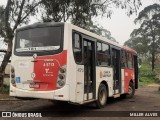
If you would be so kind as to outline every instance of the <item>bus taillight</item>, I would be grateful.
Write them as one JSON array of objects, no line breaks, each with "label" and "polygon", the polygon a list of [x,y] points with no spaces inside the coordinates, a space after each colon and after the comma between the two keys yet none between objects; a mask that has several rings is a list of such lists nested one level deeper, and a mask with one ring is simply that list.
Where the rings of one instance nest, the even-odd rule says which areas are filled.
[{"label": "bus taillight", "polygon": [[65,73],[66,71],[66,69],[62,67],[61,66],[60,71],[61,73]]},{"label": "bus taillight", "polygon": [[59,77],[59,79],[63,80],[65,77],[63,74],[60,74]]},{"label": "bus taillight", "polygon": [[65,85],[65,81],[64,80],[61,80],[57,81],[57,83],[59,87],[63,87]]},{"label": "bus taillight", "polygon": [[14,73],[14,68],[12,67],[11,69],[11,73]]},{"label": "bus taillight", "polygon": [[16,87],[15,76],[15,71],[13,66],[11,69],[11,82],[14,87]]},{"label": "bus taillight", "polygon": [[57,86],[56,84],[57,88],[60,88],[64,86],[66,81],[66,65],[61,67],[60,68],[58,73],[57,82]]}]

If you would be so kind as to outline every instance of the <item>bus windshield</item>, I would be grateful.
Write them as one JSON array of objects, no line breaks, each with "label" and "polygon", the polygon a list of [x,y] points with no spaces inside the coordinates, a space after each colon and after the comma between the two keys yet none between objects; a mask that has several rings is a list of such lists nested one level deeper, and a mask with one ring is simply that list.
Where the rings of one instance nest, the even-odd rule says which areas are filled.
[{"label": "bus windshield", "polygon": [[15,51],[18,52],[36,52],[56,50],[60,49],[61,45],[60,47],[62,36],[61,27],[42,27],[44,28],[39,28],[29,29],[21,31],[20,30],[17,34],[16,41]]}]

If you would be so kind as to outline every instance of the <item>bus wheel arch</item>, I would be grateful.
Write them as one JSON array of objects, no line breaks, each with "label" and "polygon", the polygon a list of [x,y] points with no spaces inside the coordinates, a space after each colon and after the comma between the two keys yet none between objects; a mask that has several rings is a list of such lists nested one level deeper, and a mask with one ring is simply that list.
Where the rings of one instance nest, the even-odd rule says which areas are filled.
[{"label": "bus wheel arch", "polygon": [[134,84],[133,80],[131,79],[129,83],[130,83]]},{"label": "bus wheel arch", "polygon": [[108,83],[104,80],[100,83],[103,84],[106,86],[107,94],[107,98],[109,95],[109,90]]},{"label": "bus wheel arch", "polygon": [[102,81],[99,86],[98,89],[98,94],[96,102],[96,106],[97,108],[101,108],[105,107],[107,101],[108,95],[108,85],[106,81]]}]

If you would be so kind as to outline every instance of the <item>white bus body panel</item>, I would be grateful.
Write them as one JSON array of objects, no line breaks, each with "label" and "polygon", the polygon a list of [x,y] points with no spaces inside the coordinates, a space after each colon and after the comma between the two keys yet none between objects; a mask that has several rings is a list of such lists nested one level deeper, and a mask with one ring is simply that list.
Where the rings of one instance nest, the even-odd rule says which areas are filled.
[{"label": "white bus body panel", "polygon": [[76,102],[79,103],[83,103],[84,99],[83,96],[84,98],[84,66],[82,65],[77,65],[76,74],[76,92],[75,90],[76,94]]},{"label": "white bus body panel", "polygon": [[122,83],[121,92],[122,95],[124,92],[124,87],[125,89],[124,82],[125,82],[124,79],[124,69],[121,69],[121,74],[122,78],[121,76]]},{"label": "white bus body panel", "polygon": [[113,68],[105,67],[96,67],[96,98],[97,98],[99,86],[102,81],[106,81],[107,85],[108,85],[109,95],[108,94],[109,97],[113,96]]}]

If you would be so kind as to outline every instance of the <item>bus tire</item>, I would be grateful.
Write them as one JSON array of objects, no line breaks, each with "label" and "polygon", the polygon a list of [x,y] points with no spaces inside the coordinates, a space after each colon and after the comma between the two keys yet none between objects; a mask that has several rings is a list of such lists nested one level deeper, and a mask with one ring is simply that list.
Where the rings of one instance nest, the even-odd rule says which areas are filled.
[{"label": "bus tire", "polygon": [[128,93],[126,94],[126,98],[132,98],[134,96],[135,92],[135,88],[132,82],[129,83]]},{"label": "bus tire", "polygon": [[105,107],[107,100],[108,95],[107,94],[107,90],[105,85],[104,84],[100,84],[98,92],[98,98],[96,102],[96,107],[100,109],[101,108]]}]

